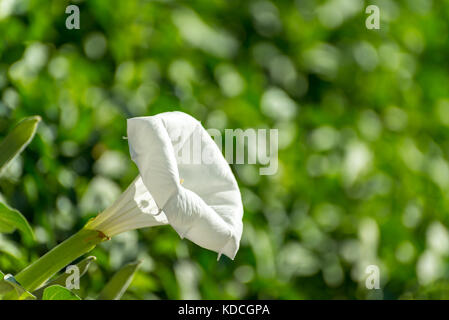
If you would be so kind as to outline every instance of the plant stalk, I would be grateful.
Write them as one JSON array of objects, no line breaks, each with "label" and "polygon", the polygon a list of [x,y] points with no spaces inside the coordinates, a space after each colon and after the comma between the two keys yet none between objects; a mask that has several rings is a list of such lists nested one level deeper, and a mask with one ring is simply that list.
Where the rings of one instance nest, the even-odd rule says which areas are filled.
[{"label": "plant stalk", "polygon": [[99,243],[108,239],[102,232],[83,228],[72,236],[61,243],[24,269],[15,276],[15,279],[20,283],[22,287],[31,292],[43,285],[47,280],[64,267],[82,255],[90,251]]}]

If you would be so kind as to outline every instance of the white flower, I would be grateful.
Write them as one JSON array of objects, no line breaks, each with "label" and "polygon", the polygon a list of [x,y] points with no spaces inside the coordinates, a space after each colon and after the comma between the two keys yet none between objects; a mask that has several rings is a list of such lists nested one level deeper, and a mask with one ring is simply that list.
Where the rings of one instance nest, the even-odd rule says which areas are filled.
[{"label": "white flower", "polygon": [[[206,131],[196,119],[182,112],[168,112],[153,116],[128,119],[128,139],[131,157],[138,167],[140,175],[113,205],[87,224],[87,228],[100,231],[109,236],[133,229],[165,224],[170,224],[182,238],[186,238],[200,246],[217,252],[233,259],[238,250],[242,232],[242,222],[243,208],[239,188],[230,168],[218,147]],[[178,153],[189,154],[193,145],[193,158],[200,156],[200,161],[181,161]],[[207,151],[207,159],[204,159],[204,151]]]},{"label": "white flower", "polygon": [[143,184],[142,178],[138,176],[113,204],[102,212],[88,223],[85,228],[101,231],[105,236],[110,237],[129,230],[166,224],[169,223],[164,215],[160,213],[151,195]]}]

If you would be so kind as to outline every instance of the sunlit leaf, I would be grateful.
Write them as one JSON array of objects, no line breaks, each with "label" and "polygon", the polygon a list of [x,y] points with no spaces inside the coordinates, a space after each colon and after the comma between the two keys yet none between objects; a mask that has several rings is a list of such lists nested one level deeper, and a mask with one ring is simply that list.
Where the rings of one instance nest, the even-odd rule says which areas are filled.
[{"label": "sunlit leaf", "polygon": [[36,131],[38,124],[41,119],[39,116],[35,116],[24,119],[3,139],[0,145],[0,175],[8,164],[29,144],[33,137]]},{"label": "sunlit leaf", "polygon": [[[67,278],[71,275],[69,274],[64,272],[54,279],[47,284],[32,293],[38,298],[42,298],[43,293],[46,288],[54,285],[58,285],[65,286]],[[96,256],[90,256],[77,263],[76,266],[79,270],[79,277],[82,277],[87,271],[91,263],[92,262],[96,260]]]},{"label": "sunlit leaf", "polygon": [[46,288],[44,291],[42,300],[82,300],[78,296],[66,288],[62,286],[58,285],[53,285],[51,286]]},{"label": "sunlit leaf", "polygon": [[28,300],[32,299],[33,300],[37,298],[32,294],[23,288],[11,274],[8,274],[3,276],[3,277],[0,281],[0,297],[5,300]]},{"label": "sunlit leaf", "polygon": [[10,233],[18,229],[21,233],[27,240],[34,239],[34,235],[32,230],[30,226],[24,216],[18,211],[9,207],[9,206],[1,202],[0,203],[0,232],[6,233]]},{"label": "sunlit leaf", "polygon": [[100,300],[119,300],[127,289],[131,282],[134,274],[137,270],[141,262],[141,261],[128,264],[121,269],[116,273],[114,275],[106,285],[101,292],[98,298]]}]

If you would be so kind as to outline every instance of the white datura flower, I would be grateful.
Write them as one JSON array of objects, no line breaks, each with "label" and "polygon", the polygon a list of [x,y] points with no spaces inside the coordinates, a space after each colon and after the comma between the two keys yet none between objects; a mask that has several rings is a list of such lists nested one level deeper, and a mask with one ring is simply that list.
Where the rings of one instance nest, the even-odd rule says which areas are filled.
[{"label": "white datura flower", "polygon": [[[224,254],[233,260],[238,250],[243,228],[242,224],[243,208],[240,192],[235,178],[229,166],[218,147],[199,121],[182,112],[167,112],[153,116],[132,118],[127,121],[128,140],[131,157],[138,167],[140,174],[121,196],[112,205],[87,224],[86,228],[98,230],[109,237],[125,231],[152,226],[170,224],[182,238],[186,238],[200,246],[219,253],[218,258]],[[180,153],[197,157],[197,161],[179,158]]]}]

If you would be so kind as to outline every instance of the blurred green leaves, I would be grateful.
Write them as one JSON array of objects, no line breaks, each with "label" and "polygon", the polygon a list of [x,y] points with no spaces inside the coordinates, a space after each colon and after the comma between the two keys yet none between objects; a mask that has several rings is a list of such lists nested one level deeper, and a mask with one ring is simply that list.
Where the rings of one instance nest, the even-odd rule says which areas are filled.
[{"label": "blurred green leaves", "polygon": [[[448,1],[377,1],[381,17],[380,30],[367,30],[365,26],[367,0],[215,1],[176,2],[135,0],[80,0],[81,30],[66,30],[65,25],[67,1],[16,0],[0,16],[0,101],[0,130],[5,136],[8,128],[22,119],[39,113],[43,119],[29,151],[14,159],[0,181],[1,195],[33,222],[38,245],[24,249],[16,234],[1,235],[0,244],[16,255],[0,254],[0,270],[12,274],[78,229],[90,218],[109,204],[134,178],[138,172],[130,160],[126,140],[126,118],[176,110],[187,112],[203,122],[207,128],[279,128],[279,174],[259,177],[253,165],[233,165],[242,193],[245,207],[243,240],[234,262],[217,257],[182,240],[170,228],[162,227],[123,234],[94,249],[97,261],[82,279],[79,296],[96,297],[116,270],[130,261],[144,259],[135,279],[123,299],[182,298],[191,293],[204,299],[227,298],[290,298],[311,299],[371,297],[364,286],[364,265],[379,264],[383,298],[448,298],[449,262],[446,249],[449,213],[449,44],[446,37],[449,8]],[[196,260],[190,269],[180,262]]]}]

